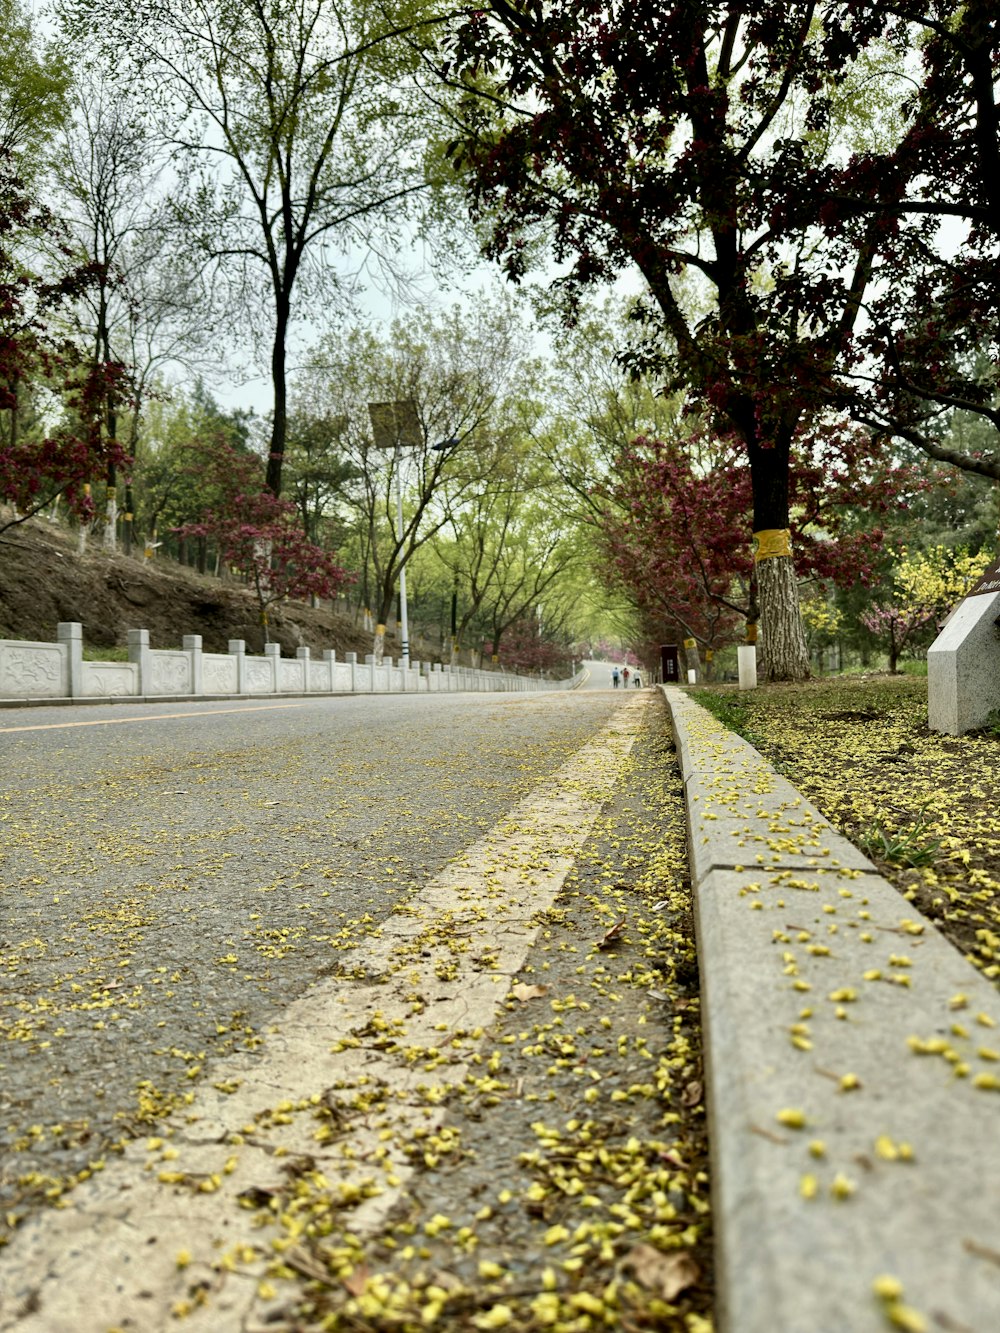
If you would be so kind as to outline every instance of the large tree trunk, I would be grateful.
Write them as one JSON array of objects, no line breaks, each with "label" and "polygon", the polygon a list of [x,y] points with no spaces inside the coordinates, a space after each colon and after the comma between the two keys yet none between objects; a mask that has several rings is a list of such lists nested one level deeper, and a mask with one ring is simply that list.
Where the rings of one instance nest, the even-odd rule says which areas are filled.
[{"label": "large tree trunk", "polygon": [[800,609],[797,583],[788,535],[789,515],[789,466],[791,433],[789,429],[767,449],[748,441],[754,505],[755,562],[760,612],[759,672],[763,681],[804,680],[810,676],[809,654]]},{"label": "large tree trunk", "polygon": [[377,666],[382,664],[384,656],[386,625],[391,610],[394,593],[394,579],[387,578],[381,589],[378,618],[373,637],[373,653]]},{"label": "large tree trunk", "polygon": [[283,292],[278,295],[276,303],[276,322],[271,361],[274,402],[271,438],[266,473],[266,487],[274,496],[281,496],[282,474],[287,428],[286,338],[290,312],[288,299]]},{"label": "large tree trunk", "polygon": [[809,656],[801,618],[797,582],[792,557],[777,556],[758,561],[757,573],[761,614],[761,634],[758,643],[759,672],[764,681],[806,680],[810,674]]}]

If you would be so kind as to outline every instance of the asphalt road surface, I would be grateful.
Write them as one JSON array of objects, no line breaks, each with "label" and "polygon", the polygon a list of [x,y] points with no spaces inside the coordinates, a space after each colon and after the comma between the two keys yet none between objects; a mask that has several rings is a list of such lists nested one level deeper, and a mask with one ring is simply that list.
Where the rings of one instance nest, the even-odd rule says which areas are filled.
[{"label": "asphalt road surface", "polygon": [[[660,699],[650,693],[610,690],[606,664],[591,663],[587,689],[566,693],[355,698],[10,710],[0,714],[0,874],[0,1240],[0,1328],[81,1333],[164,1328],[183,1315],[197,1328],[306,1327],[344,1301],[378,1302],[355,1233],[382,1237],[402,1206],[426,1228],[448,1198],[449,1133],[434,1111],[435,1150],[423,1149],[429,1108],[462,1091],[465,1132],[505,1096],[522,1111],[520,1133],[533,1142],[534,1101],[554,1098],[571,1114],[587,1059],[545,1065],[554,1088],[529,1095],[533,1064],[502,1079],[501,1057],[481,1042],[506,1042],[505,1059],[534,1052],[496,1027],[505,1009],[548,1000],[549,983],[511,999],[539,968],[572,977],[592,961],[607,993],[595,940],[618,950],[616,895],[641,878],[661,917],[621,943],[648,958],[656,931],[686,957],[690,935],[683,898],[683,832]],[[698,1246],[706,1183],[689,1121],[700,1114],[693,988],[668,962],[667,981],[644,963],[643,985],[620,1010],[619,1055],[640,1021],[683,1072],[684,1144],[675,1191],[685,1255]],[[301,1190],[322,1144],[344,1137],[337,1156],[354,1159],[366,1137],[387,1179],[356,1186],[344,1176],[340,1206],[361,1204],[336,1280],[306,1243],[325,1231],[288,1221],[285,1175],[262,1177],[249,1148],[299,1163],[291,1178]],[[465,1301],[481,1320],[509,1300],[583,1297],[547,1279],[520,1280],[551,1240],[531,1240],[541,1204],[485,1239],[498,1257],[495,1299],[482,1297],[483,1271],[452,1256],[444,1296],[425,1273],[395,1274],[423,1323],[427,1304]],[[446,1205],[457,1212],[520,1160],[492,1121]],[[272,1243],[225,1250],[233,1204],[282,1218],[299,1263],[274,1270]],[[655,1135],[664,1083],[639,1082],[646,1037],[624,1079],[652,1091],[632,1127]],[[412,1082],[409,1050],[432,1072],[438,1063],[462,1067],[439,1096]],[[647,993],[679,983],[679,1012],[649,1018]],[[575,876],[574,900],[587,902],[583,948],[561,902]],[[393,1118],[358,1092],[370,1081],[404,1103]],[[327,1119],[300,1142],[293,1121],[305,1108]],[[358,1076],[359,1031],[371,1038],[372,1073]],[[450,1034],[456,1054],[426,1058],[437,1032]],[[689,1272],[687,1299],[693,1312],[707,1300]],[[307,1294],[309,1273],[324,1295]],[[153,1230],[138,1236],[137,1213]]]}]

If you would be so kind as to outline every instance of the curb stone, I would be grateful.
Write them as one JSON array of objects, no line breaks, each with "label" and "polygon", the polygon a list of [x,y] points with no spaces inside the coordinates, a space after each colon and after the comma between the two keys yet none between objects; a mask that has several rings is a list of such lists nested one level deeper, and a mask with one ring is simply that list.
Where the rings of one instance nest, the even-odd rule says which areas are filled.
[{"label": "curb stone", "polygon": [[[877,1333],[891,1327],[994,1333],[1000,1326],[1000,998],[996,989],[754,750],[676,687],[665,687],[685,786],[700,967],[716,1243],[718,1327],[725,1333]],[[883,1276],[896,1279],[899,1295],[879,1295],[873,1284]]]}]

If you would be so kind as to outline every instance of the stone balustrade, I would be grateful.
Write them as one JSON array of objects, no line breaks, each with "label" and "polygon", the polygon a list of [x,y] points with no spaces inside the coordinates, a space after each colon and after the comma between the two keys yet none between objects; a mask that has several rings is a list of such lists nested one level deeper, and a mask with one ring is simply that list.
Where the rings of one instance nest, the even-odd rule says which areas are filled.
[{"label": "stone balustrade", "polygon": [[205,653],[200,635],[184,635],[181,649],[152,649],[146,629],[128,630],[128,662],[84,661],[82,625],[75,622],[59,623],[56,643],[0,640],[0,701],[121,698],[154,699],[275,695],[476,691],[503,692],[569,688],[577,679],[556,682],[499,672],[415,662],[407,669],[387,658],[379,665],[371,654],[359,662],[356,653],[347,653],[341,662],[332,649],[315,658],[308,647],[299,647],[294,658],[282,658],[279,644],[266,645],[263,655],[247,654],[245,640],[230,640],[228,653]]}]

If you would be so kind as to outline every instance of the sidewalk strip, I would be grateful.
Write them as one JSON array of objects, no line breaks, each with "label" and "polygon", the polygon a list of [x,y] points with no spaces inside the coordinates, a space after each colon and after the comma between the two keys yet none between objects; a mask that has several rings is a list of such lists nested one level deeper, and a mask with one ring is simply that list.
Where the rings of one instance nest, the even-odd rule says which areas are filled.
[{"label": "sidewalk strip", "polygon": [[754,750],[676,688],[666,688],[685,780],[693,867],[712,1149],[719,1327],[726,1333],[875,1333],[891,1328],[991,1333],[1000,1328],[1000,1000],[994,987]]}]

